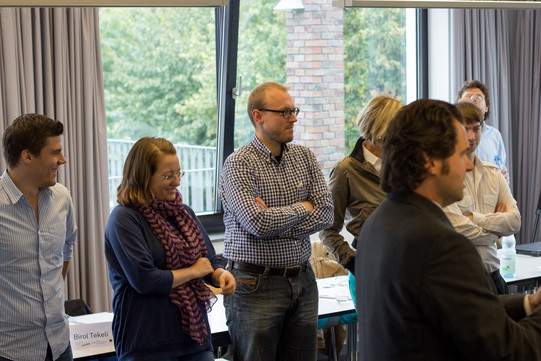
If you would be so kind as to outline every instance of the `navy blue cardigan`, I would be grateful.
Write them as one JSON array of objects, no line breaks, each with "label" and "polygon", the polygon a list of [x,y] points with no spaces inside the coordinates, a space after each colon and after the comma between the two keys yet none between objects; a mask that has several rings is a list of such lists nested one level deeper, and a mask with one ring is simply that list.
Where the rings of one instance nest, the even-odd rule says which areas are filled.
[{"label": "navy blue cardigan", "polygon": [[[210,335],[202,346],[198,344],[182,331],[181,316],[178,308],[169,299],[173,278],[171,271],[166,269],[166,260],[164,247],[154,234],[145,218],[137,209],[118,205],[110,215],[105,234],[105,253],[108,264],[110,281],[114,291],[113,304],[114,317],[112,326],[116,352],[119,360],[128,360],[149,361],[191,354],[212,349],[212,344],[206,311],[200,306]],[[204,237],[209,252],[207,256],[214,269],[224,266],[217,256],[207,233],[191,208],[184,206],[188,212],[195,220]]]}]

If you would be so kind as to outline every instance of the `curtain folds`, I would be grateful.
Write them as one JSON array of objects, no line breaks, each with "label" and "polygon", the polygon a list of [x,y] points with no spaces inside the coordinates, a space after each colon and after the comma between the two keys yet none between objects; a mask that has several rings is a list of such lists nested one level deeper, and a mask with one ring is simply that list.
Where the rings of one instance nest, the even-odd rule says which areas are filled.
[{"label": "curtain folds", "polygon": [[[522,214],[522,228],[520,234],[521,243],[530,242],[541,190],[541,147],[540,143],[541,135],[541,10],[520,10],[518,14],[516,37],[516,44],[514,74],[514,86],[516,106],[516,123],[518,140],[517,145],[517,198]],[[541,241],[540,230],[538,229],[535,241]]]},{"label": "curtain folds", "polygon": [[[103,249],[103,237],[108,214],[108,178],[106,124],[98,15],[98,8],[0,8],[0,134],[19,114],[37,112],[61,121],[64,125],[63,146],[68,163],[59,169],[58,181],[70,190],[74,204],[78,229],[78,237],[67,279],[66,299],[83,298],[94,311],[110,310],[112,294],[107,277],[107,269]],[[5,170],[6,164],[1,156],[0,167]]]},{"label": "curtain folds", "polygon": [[[451,64],[452,93],[456,94],[460,86],[465,80],[476,79],[486,84],[491,94],[491,114],[488,121],[500,130],[506,146],[508,167],[514,187],[514,192],[522,218],[521,230],[517,235],[517,243],[530,243],[541,190],[541,147],[538,142],[541,137],[541,10],[523,10],[512,12],[505,10],[451,10]],[[509,20],[516,16],[516,29],[509,26]],[[540,230],[535,241],[541,241]],[[511,61],[513,61],[513,70],[511,71]]]},{"label": "curtain folds", "polygon": [[509,36],[509,28],[507,10],[476,9],[472,10],[451,10],[451,51],[451,95],[455,98],[463,82],[470,80],[479,80],[487,86],[491,97],[490,114],[487,123],[499,129],[505,144],[508,162],[508,172],[513,175],[512,154],[512,140],[511,78]]}]

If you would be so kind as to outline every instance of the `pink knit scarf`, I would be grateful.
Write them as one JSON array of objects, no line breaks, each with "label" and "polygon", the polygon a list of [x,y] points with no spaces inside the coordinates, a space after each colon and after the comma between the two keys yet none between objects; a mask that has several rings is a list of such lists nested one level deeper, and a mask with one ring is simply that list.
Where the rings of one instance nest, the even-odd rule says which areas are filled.
[{"label": "pink knit scarf", "polygon": [[[192,265],[200,258],[208,253],[203,237],[195,221],[183,207],[180,193],[177,193],[174,201],[164,201],[152,199],[148,206],[139,206],[140,210],[150,225],[153,232],[163,244],[166,254],[167,269],[174,270],[188,267]],[[183,331],[201,345],[208,336],[208,331],[202,314],[197,303],[205,304],[205,309],[209,312],[216,299],[214,294],[199,278],[172,289],[169,297],[172,303],[178,307],[181,314]],[[165,218],[174,217],[177,228],[170,224]]]}]

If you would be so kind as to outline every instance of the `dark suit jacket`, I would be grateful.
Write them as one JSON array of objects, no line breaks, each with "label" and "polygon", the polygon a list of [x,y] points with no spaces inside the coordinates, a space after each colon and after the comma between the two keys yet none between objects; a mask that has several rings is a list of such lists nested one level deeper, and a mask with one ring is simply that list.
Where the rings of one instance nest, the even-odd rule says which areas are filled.
[{"label": "dark suit jacket", "polygon": [[491,290],[491,284],[478,253],[468,239],[456,233],[441,209],[435,203],[413,192],[401,193],[389,193],[384,201],[367,220],[360,234],[356,259],[356,291],[359,325],[359,360],[383,361],[388,360],[541,360],[541,308],[526,318],[523,306],[524,299],[522,295],[498,297]]}]

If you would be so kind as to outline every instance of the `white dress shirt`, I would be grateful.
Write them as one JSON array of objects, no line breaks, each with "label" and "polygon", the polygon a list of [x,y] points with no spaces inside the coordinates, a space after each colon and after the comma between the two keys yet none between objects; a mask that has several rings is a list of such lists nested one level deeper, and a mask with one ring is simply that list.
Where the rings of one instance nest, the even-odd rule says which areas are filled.
[{"label": "white dress shirt", "polygon": [[[516,201],[513,197],[506,181],[497,166],[487,162],[483,162],[475,155],[474,162],[474,172],[466,173],[464,196],[462,200],[444,208],[445,213],[456,230],[471,240],[476,247],[488,271],[493,272],[499,269],[499,259],[497,255],[497,249],[496,242],[500,237],[513,235],[520,230],[521,218]],[[507,212],[495,212],[495,207],[502,201],[507,207]],[[473,215],[473,221],[468,218],[469,214]]]}]

